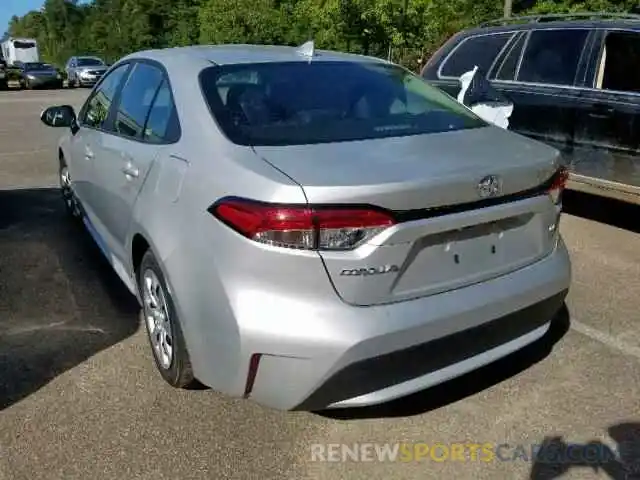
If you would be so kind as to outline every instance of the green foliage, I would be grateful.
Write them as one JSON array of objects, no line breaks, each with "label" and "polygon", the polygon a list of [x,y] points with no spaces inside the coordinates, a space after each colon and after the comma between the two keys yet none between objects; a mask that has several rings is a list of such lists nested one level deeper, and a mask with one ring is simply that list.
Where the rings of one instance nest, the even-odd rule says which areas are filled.
[{"label": "green foliage", "polygon": [[[97,54],[110,63],[136,50],[187,45],[198,43],[244,43],[297,45],[313,37],[319,48],[336,49],[385,57],[390,55],[394,60],[414,67],[419,57],[430,55],[448,38],[459,30],[502,15],[502,0],[96,0],[79,4],[77,0],[46,0],[42,9],[11,20],[8,34],[38,39],[43,60],[62,66],[71,55]],[[636,6],[638,0],[514,0],[514,14],[574,12],[583,11],[628,11]]]}]

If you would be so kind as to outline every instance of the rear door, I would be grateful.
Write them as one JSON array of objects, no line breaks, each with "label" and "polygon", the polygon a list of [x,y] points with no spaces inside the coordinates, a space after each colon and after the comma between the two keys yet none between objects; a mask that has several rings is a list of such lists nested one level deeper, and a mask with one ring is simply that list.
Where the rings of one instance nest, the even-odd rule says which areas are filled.
[{"label": "rear door", "polygon": [[640,31],[618,29],[610,30],[600,29],[596,38],[596,43],[583,87],[583,105],[576,132],[578,147],[575,153],[572,168],[576,173],[611,181],[640,186]]},{"label": "rear door", "polygon": [[[92,189],[95,193],[94,202],[96,212],[114,243],[112,250],[124,264],[126,257],[127,236],[132,216],[133,207],[148,172],[154,160],[163,146],[162,137],[147,131],[147,125],[150,120],[157,125],[157,111],[152,108],[158,98],[166,103],[170,97],[169,88],[163,69],[154,63],[138,62],[134,66],[114,106],[109,133],[103,136],[95,164]],[[165,114],[168,118],[170,110],[165,108]]]},{"label": "rear door", "polygon": [[495,87],[507,96],[514,104],[514,110],[510,119],[510,129],[548,143],[562,150],[570,148],[574,141],[576,120],[580,107],[581,91],[575,87],[583,78],[592,32],[586,28],[543,28],[525,32],[512,43],[510,49],[506,50],[494,67],[490,77]]}]

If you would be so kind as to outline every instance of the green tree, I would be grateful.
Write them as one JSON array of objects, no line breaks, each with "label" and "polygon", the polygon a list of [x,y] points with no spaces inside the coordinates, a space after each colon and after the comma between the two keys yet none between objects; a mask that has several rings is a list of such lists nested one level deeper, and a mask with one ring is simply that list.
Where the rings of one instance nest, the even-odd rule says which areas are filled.
[{"label": "green tree", "polygon": [[[319,48],[334,49],[385,57],[390,54],[394,60],[413,66],[418,57],[431,54],[448,38],[459,30],[502,15],[503,0],[96,0],[80,3],[76,0],[46,0],[41,11],[34,11],[11,19],[8,35],[34,38],[38,41],[43,59],[61,65],[72,55],[96,54],[111,62],[131,52],[145,49],[187,45],[197,43],[245,43],[298,45],[313,37]],[[513,0],[514,14],[575,12],[580,11],[629,11],[640,8],[637,0]]]}]

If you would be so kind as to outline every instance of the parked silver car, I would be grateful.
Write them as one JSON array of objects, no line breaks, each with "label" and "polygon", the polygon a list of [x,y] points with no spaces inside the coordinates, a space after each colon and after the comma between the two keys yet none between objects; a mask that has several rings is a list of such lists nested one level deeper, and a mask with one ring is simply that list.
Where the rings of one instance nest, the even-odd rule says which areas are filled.
[{"label": "parked silver car", "polygon": [[401,67],[377,59],[305,48],[234,45],[191,47],[135,53],[122,59],[109,70],[77,115],[70,106],[49,107],[40,116],[46,125],[68,128],[57,150],[62,194],[70,213],[82,221],[127,287],[139,299],[157,367],[166,381],[177,387],[190,387],[195,379],[228,395],[249,398],[273,408],[311,410],[376,404],[421,390],[485,365],[543,337],[570,287],[570,260],[559,230],[565,176],[556,149],[485,123],[464,106]]},{"label": "parked silver car", "polygon": [[80,57],[71,57],[68,61],[65,68],[69,87],[83,87],[95,85],[102,76],[106,72],[108,68],[105,62],[101,59],[97,57],[82,56]]}]

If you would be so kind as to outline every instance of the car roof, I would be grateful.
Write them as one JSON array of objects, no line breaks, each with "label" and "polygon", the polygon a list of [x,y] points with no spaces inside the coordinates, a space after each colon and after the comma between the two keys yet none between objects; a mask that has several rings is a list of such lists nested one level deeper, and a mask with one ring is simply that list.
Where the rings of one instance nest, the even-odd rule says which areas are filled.
[{"label": "car roof", "polygon": [[[533,29],[570,29],[577,28],[581,29],[586,28],[623,28],[627,29],[640,30],[640,19],[614,18],[608,18],[604,19],[585,19],[538,21],[525,21],[521,23],[489,24],[485,24],[478,27],[468,29],[463,31],[465,36],[486,33],[494,33],[518,31]],[[515,22],[519,19],[515,16],[512,20]]]},{"label": "car roof", "polygon": [[311,58],[300,53],[299,47],[268,45],[225,44],[221,45],[200,45],[141,51],[124,57],[121,61],[144,58],[158,61],[163,64],[188,63],[197,63],[213,65],[226,65],[256,63],[285,62],[313,62],[336,61],[369,62],[389,63],[388,61],[374,57],[324,50],[316,50]]}]

